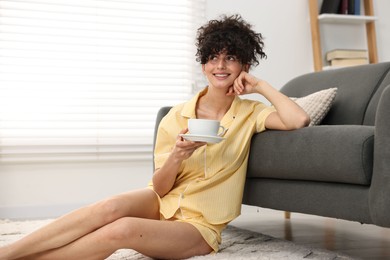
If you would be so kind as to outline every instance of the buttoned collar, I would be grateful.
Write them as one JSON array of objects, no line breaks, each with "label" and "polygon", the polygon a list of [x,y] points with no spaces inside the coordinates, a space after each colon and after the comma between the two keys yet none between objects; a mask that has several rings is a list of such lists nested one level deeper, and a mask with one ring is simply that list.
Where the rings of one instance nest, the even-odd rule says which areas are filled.
[{"label": "buttoned collar", "polygon": [[[196,105],[200,97],[206,94],[208,90],[208,87],[207,87],[200,91],[191,99],[185,104],[182,110],[181,115],[189,119],[192,118],[196,118]],[[233,119],[235,118],[239,110],[241,99],[237,96],[235,96],[231,106],[227,112],[224,116],[221,121],[221,124],[228,127]]]}]

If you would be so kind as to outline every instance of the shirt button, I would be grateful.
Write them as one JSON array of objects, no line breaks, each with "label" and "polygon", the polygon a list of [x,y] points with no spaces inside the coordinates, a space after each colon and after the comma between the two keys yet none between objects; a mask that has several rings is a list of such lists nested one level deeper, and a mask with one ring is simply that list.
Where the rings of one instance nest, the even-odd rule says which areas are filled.
[{"label": "shirt button", "polygon": [[184,194],[182,192],[180,195],[181,200],[182,199],[184,199]]}]

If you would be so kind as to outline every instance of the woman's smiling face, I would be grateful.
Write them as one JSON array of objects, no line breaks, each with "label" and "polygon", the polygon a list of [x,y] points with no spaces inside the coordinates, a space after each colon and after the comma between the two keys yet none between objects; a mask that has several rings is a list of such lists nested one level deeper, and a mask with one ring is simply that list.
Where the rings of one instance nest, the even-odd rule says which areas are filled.
[{"label": "woman's smiling face", "polygon": [[234,81],[243,70],[248,66],[243,66],[243,64],[238,60],[236,56],[227,54],[226,52],[221,52],[221,53],[210,56],[206,64],[203,64],[202,67],[203,72],[207,78],[209,85],[209,87],[222,88],[227,90],[230,86],[232,86]]}]

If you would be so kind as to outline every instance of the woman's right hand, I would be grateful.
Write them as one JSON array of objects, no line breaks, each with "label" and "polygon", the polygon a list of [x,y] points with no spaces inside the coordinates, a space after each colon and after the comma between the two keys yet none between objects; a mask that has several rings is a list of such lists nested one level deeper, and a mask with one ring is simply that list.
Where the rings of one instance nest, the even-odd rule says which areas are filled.
[{"label": "woman's right hand", "polygon": [[196,150],[200,147],[201,147],[207,144],[206,142],[199,142],[187,141],[180,135],[188,132],[188,128],[186,128],[181,131],[177,137],[177,138],[172,154],[176,159],[182,161],[189,158],[194,152]]}]

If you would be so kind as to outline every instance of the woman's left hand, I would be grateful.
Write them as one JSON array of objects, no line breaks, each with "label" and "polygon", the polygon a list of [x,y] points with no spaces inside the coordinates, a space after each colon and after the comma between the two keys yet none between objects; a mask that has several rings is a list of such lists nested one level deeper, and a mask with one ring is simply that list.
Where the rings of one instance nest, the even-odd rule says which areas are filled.
[{"label": "woman's left hand", "polygon": [[255,93],[259,93],[256,89],[259,83],[259,79],[244,71],[243,70],[235,80],[233,84],[229,89],[227,93],[227,95],[241,95]]}]

